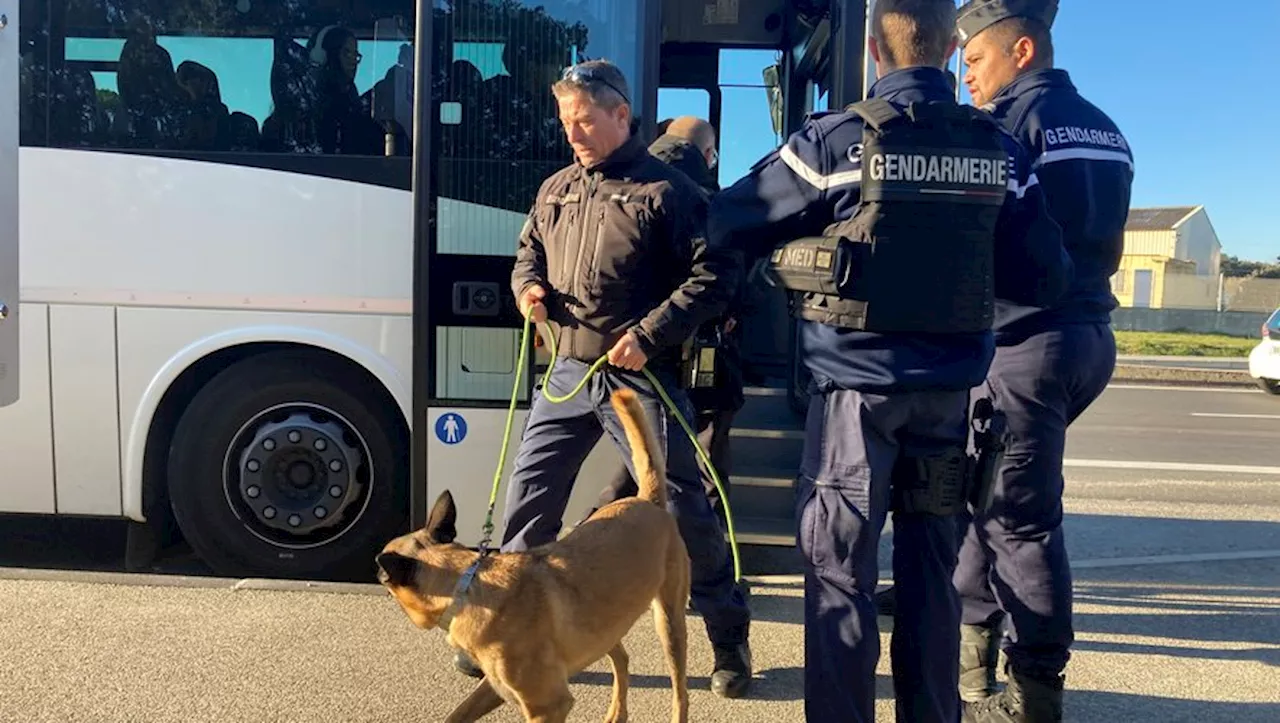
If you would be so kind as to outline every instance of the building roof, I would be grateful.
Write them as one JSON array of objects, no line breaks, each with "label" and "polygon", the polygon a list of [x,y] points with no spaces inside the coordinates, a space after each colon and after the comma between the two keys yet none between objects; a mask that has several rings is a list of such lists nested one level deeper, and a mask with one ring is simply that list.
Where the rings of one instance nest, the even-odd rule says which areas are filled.
[{"label": "building roof", "polygon": [[1129,212],[1124,231],[1169,231],[1174,229],[1183,221],[1201,207],[1181,206],[1179,207],[1140,208],[1131,208]]}]

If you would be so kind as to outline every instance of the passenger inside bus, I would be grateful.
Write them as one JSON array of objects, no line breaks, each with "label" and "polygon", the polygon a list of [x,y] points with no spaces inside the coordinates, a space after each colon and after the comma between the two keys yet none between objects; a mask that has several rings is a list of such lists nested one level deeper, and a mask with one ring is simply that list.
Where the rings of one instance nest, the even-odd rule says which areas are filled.
[{"label": "passenger inside bus", "polygon": [[355,85],[355,77],[362,58],[355,35],[349,30],[340,26],[329,25],[323,28],[308,43],[307,50],[310,66],[309,71],[317,75],[318,104],[316,117],[318,138],[322,151],[327,154],[382,155],[384,146],[384,133],[380,125],[373,121]]}]

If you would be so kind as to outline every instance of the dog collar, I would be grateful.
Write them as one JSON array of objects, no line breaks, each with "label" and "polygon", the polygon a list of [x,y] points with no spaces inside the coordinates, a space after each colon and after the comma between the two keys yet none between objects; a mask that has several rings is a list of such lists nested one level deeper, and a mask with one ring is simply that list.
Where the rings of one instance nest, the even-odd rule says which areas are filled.
[{"label": "dog collar", "polygon": [[450,604],[441,617],[439,626],[446,629],[462,608],[466,597],[478,571],[480,565],[484,558],[483,553],[465,570],[455,586]]}]

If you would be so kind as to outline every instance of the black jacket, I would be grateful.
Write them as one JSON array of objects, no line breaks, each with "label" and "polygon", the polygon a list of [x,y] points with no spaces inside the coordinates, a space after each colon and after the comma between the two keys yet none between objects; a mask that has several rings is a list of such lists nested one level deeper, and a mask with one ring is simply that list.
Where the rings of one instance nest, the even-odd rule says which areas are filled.
[{"label": "black jacket", "polygon": [[681,171],[708,194],[713,195],[720,190],[702,154],[693,143],[686,139],[677,136],[662,135],[649,146],[650,154],[667,164]]},{"label": "black jacket", "polygon": [[678,360],[680,346],[702,323],[721,314],[736,290],[740,256],[733,251],[709,251],[705,234],[708,200],[684,174],[651,156],[635,135],[607,159],[589,169],[575,163],[550,176],[541,186],[519,240],[511,287],[517,299],[530,284],[540,284],[548,291],[547,306],[561,356],[592,362],[609,351],[623,334],[633,329],[652,365]]},{"label": "black jacket", "polygon": [[[711,388],[698,388],[689,390],[689,397],[698,412],[735,411],[743,407],[745,382],[740,351],[742,328],[740,323],[731,332],[720,334],[721,343],[716,353],[716,386]],[[709,198],[720,190],[702,154],[691,141],[677,136],[662,135],[649,146],[650,154],[682,172],[698,185]],[[730,300],[724,314],[703,325],[703,333],[711,333],[712,327],[723,329],[730,316],[742,317],[751,311],[753,304],[749,286],[744,280],[737,285],[737,291]]]}]

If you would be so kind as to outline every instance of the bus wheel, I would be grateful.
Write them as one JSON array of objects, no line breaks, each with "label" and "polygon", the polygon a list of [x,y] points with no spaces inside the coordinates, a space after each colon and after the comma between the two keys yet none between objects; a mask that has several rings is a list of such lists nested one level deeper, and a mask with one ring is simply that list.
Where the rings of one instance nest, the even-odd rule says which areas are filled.
[{"label": "bus wheel", "polygon": [[340,577],[374,575],[373,557],[388,539],[407,530],[408,442],[389,395],[348,366],[311,352],[285,351],[250,357],[223,370],[197,393],[176,426],[169,456],[168,480],[175,519],[194,551],[220,575],[283,577]]}]

